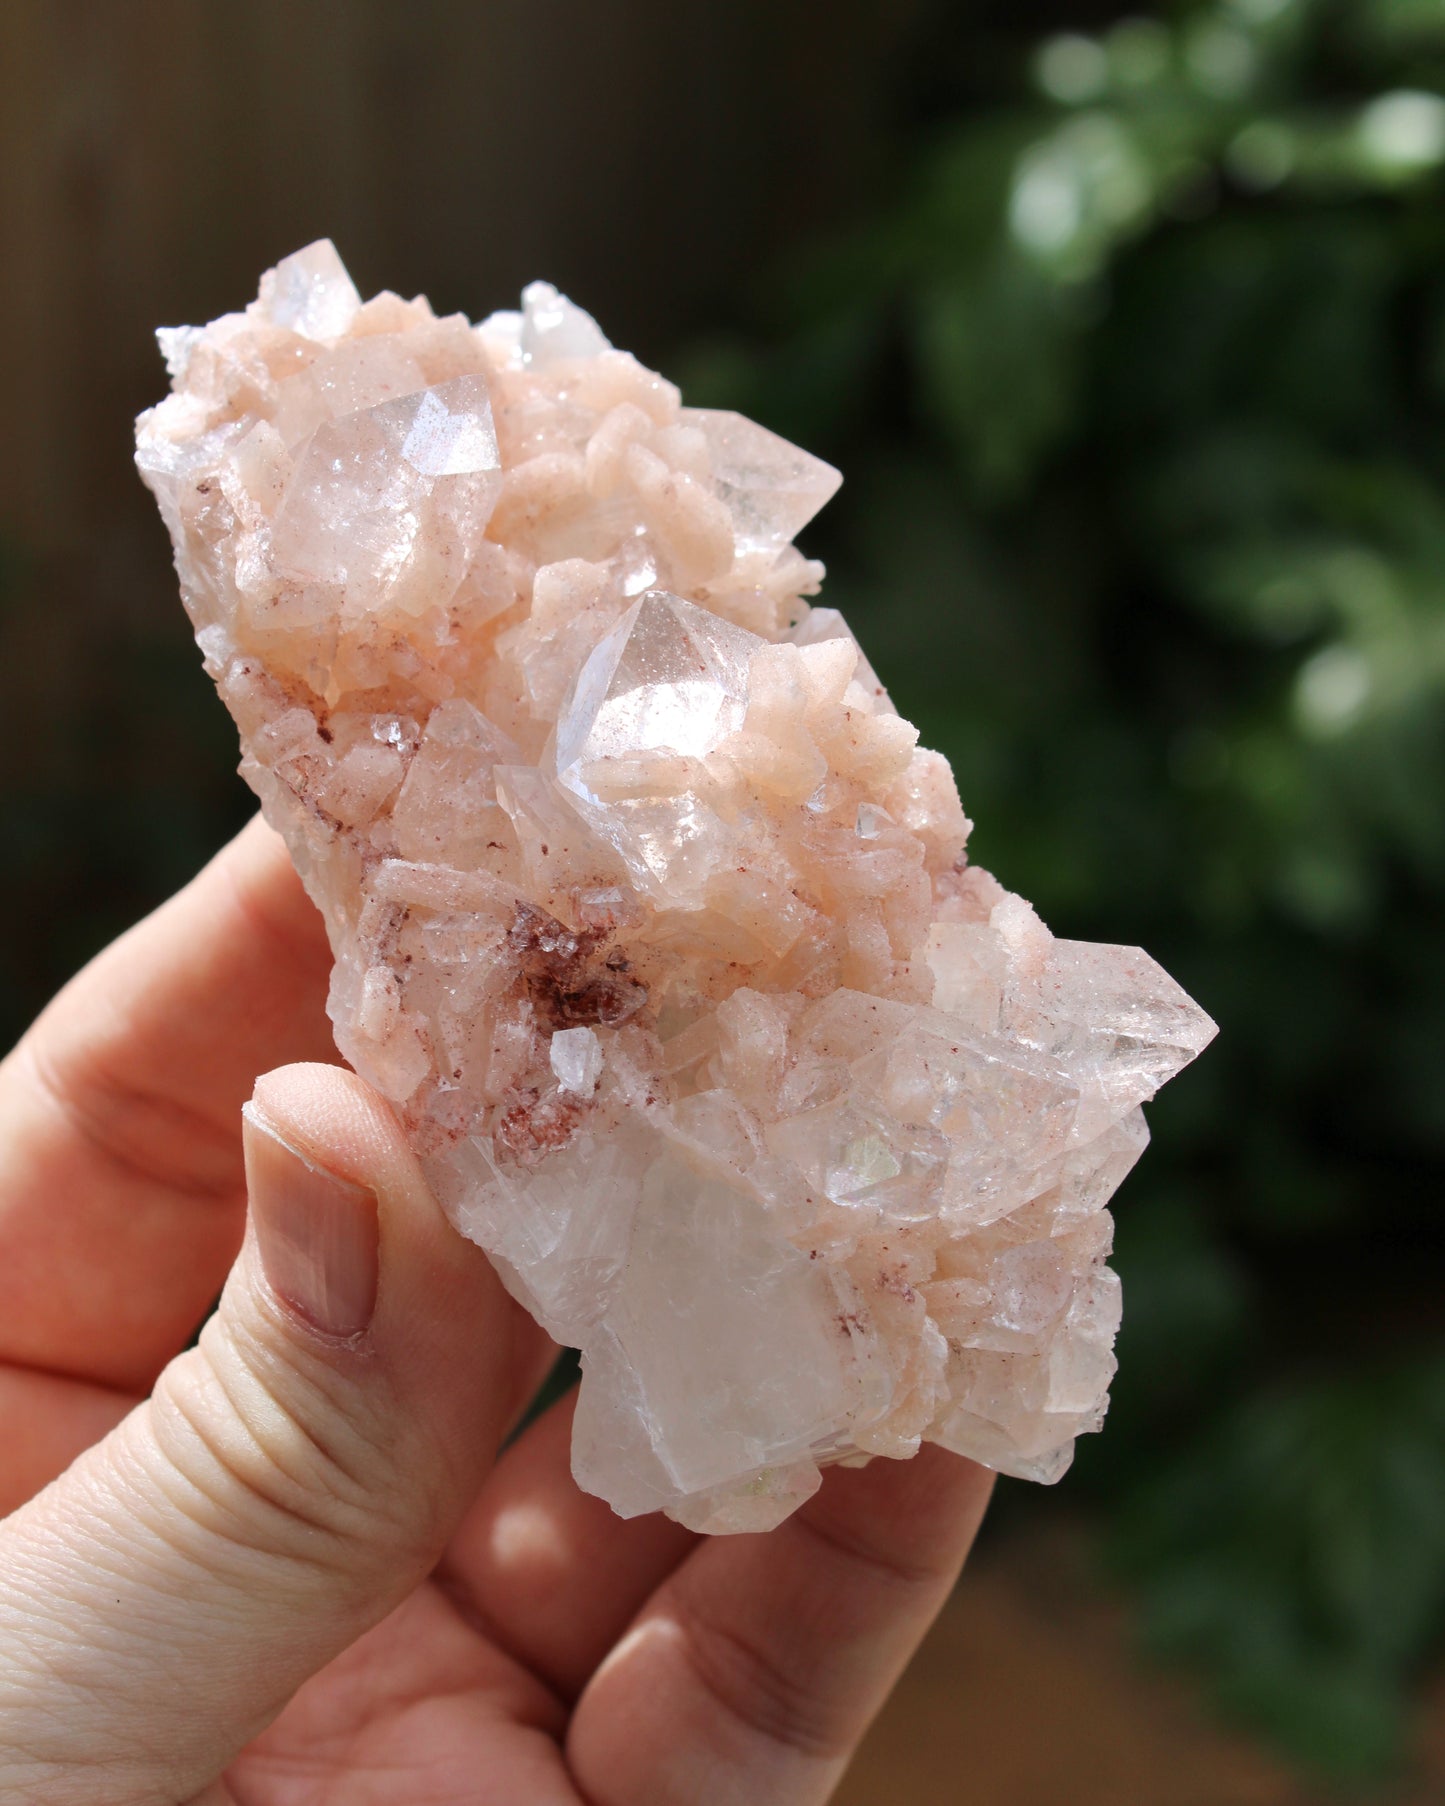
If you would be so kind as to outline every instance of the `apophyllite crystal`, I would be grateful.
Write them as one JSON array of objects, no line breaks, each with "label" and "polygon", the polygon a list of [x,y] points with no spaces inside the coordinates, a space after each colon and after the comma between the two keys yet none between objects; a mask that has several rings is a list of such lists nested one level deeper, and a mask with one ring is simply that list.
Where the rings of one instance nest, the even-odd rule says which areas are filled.
[{"label": "apophyllite crystal", "polygon": [[807,604],[823,576],[790,542],[839,484],[834,470],[737,414],[683,407],[676,388],[609,344],[591,318],[543,282],[478,327],[386,292],[363,304],[329,242],[284,260],[245,313],[161,334],[174,392],[139,422],[139,467],[162,507],[198,643],[245,744],[244,770],[325,917],[336,959],[330,1007],[341,1052],[394,1105],[442,1204],[552,1336],[583,1351],[573,1459],[578,1480],[626,1515],[660,1508],[704,1531],[765,1529],[810,1495],[825,1463],[908,1456],[927,1438],[1011,1474],[1052,1481],[1104,1412],[1120,1305],[1105,1203],[1146,1142],[1140,1104],[1208,1042],[1214,1025],[1140,950],[1055,940],[1028,905],[964,858],[967,823],[945,759],[918,748],[837,612]]}]

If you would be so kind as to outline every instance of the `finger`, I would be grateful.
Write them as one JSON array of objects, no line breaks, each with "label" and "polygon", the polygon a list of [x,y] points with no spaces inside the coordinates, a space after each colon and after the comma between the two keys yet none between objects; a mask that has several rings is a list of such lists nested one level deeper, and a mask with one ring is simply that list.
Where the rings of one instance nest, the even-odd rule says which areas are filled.
[{"label": "finger", "polygon": [[199,1344],[168,1366],[150,1400],[0,1529],[0,1797],[44,1803],[192,1798],[274,1717],[298,1686],[400,1602],[430,1570],[480,1483],[535,1363],[537,1330],[505,1294],[482,1253],[456,1235],[431,1198],[391,1112],[357,1078],[335,1067],[291,1067],[260,1082],[246,1134],[251,1216],[244,1248]]},{"label": "finger", "polygon": [[64,1470],[83,1450],[103,1438],[139,1401],[133,1396],[40,1372],[0,1367],[0,1423],[3,1427],[3,1459],[0,1463],[0,1517],[6,1516]]},{"label": "finger", "polygon": [[575,1393],[553,1405],[504,1455],[449,1547],[439,1576],[502,1648],[546,1682],[560,1698],[571,1702],[652,1592],[697,1543],[697,1536],[659,1515],[622,1520],[602,1501],[579,1490],[570,1472],[570,1439]]},{"label": "finger", "polygon": [[319,916],[306,897],[278,837],[258,818],[183,891],[98,957],[59,995],[0,1069],[0,1360],[141,1393],[209,1310],[239,1245],[245,1216],[238,1113],[258,1073],[285,1061],[335,1058],[324,1010],[330,956]]},{"label": "finger", "polygon": [[705,1798],[711,1806],[812,1806],[828,1799],[858,1741],[948,1594],[983,1514],[992,1476],[931,1445],[909,1463],[879,1461],[862,1471],[832,1470],[814,1500],[768,1535],[709,1539],[662,1587],[596,1675],[574,1712],[566,1753],[582,1792],[594,1806],[679,1806]]}]

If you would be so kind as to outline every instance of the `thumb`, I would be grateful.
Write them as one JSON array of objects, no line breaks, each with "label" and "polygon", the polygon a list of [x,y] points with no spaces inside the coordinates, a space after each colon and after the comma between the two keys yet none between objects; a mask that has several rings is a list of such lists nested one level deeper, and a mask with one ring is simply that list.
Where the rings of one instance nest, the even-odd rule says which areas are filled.
[{"label": "thumb", "polygon": [[299,1065],[262,1078],[243,1122],[250,1212],[244,1245],[199,1344],[167,1366],[150,1398],[0,1529],[0,1796],[35,1802],[176,1801],[198,1792],[278,1713],[299,1685],[389,1612],[426,1576],[484,1476],[542,1355],[540,1335],[504,1292],[484,1257],[445,1223],[387,1107],[347,1071]]}]

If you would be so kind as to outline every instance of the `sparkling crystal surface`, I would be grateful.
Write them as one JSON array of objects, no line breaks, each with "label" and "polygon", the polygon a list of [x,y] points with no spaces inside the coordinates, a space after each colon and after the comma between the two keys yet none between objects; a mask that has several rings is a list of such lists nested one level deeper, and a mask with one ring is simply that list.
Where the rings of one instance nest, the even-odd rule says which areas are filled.
[{"label": "sparkling crystal surface", "polygon": [[703,1531],[767,1529],[809,1496],[825,1463],[908,1456],[928,1438],[1011,1474],[1054,1480],[1105,1410],[1120,1308],[1106,1203],[1147,1140],[1140,1105],[1212,1038],[1212,1023],[1141,950],[1055,940],[1027,904],[966,860],[967,823],[945,760],[919,748],[836,611],[810,605],[823,573],[790,543],[839,483],[833,469],[739,415],[683,407],[676,388],[609,344],[593,319],[544,282],[477,327],[386,292],[364,303],[326,241],[282,262],[245,313],[161,333],[173,394],[138,422],[138,462],[172,533],[183,593],[206,663],[242,734],[244,771],[325,917],[335,956],[330,1008],[342,1054],[392,1102],[444,1207],[550,1333],[584,1352],[573,1456],[578,1480],[627,1514],[660,1509]]}]

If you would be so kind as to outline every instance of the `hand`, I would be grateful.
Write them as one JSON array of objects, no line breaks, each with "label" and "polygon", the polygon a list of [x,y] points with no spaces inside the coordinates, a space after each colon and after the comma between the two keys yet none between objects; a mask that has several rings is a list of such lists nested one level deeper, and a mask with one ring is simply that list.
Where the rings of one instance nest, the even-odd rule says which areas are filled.
[{"label": "hand", "polygon": [[[34,1806],[431,1806],[464,1801],[493,1806],[793,1806],[827,1799],[860,1736],[950,1589],[986,1504],[988,1475],[932,1447],[912,1462],[830,1472],[815,1499],[772,1534],[700,1540],[661,1518],[624,1522],[575,1487],[568,1470],[569,1406],[557,1405],[498,1459],[497,1450],[556,1353],[437,1210],[389,1110],[353,1074],[325,1061],[333,1057],[323,1007],[329,958],[322,930],[276,837],[256,822],[184,891],[80,974],[0,1069],[0,1472],[0,1544],[0,1797]],[[219,1290],[222,1299],[194,1348],[178,1353]]]}]

